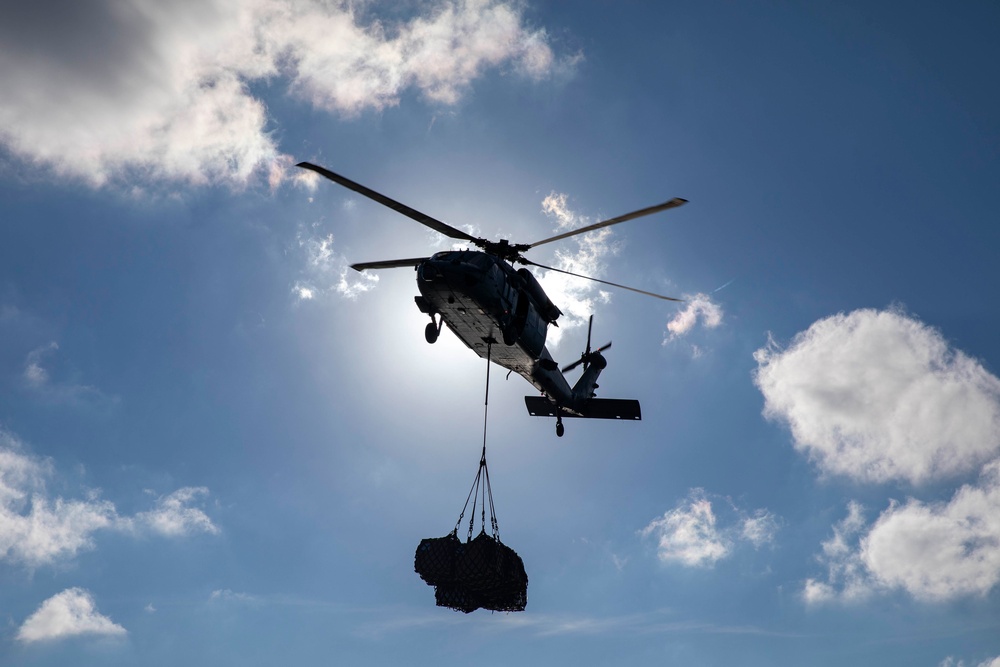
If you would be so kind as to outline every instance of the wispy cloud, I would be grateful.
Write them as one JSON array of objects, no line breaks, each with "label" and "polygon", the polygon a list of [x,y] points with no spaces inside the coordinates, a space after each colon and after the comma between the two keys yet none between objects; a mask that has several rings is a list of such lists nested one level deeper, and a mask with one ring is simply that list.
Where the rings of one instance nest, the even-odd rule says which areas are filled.
[{"label": "wispy cloud", "polygon": [[867,598],[871,592],[871,580],[861,559],[858,547],[859,540],[866,523],[861,504],[852,501],[848,505],[848,515],[833,526],[833,535],[821,545],[822,552],[816,559],[827,568],[826,582],[811,578],[806,580],[803,590],[803,599],[808,604],[819,604],[839,599],[846,601],[859,601]]},{"label": "wispy cloud", "polygon": [[91,593],[81,588],[70,588],[44,601],[38,609],[22,623],[16,635],[18,642],[30,643],[59,640],[84,635],[111,637],[124,637],[127,633],[125,628],[98,612],[95,602]]},{"label": "wispy cloud", "polygon": [[[552,637],[588,637],[611,635],[618,637],[629,636],[676,634],[791,636],[796,635],[772,631],[762,627],[749,625],[724,625],[701,621],[676,619],[676,613],[670,610],[657,610],[632,614],[603,616],[595,615],[535,613],[525,614],[506,614],[489,618],[489,625],[472,625],[471,631],[492,633],[503,632],[518,633],[541,638]],[[466,621],[462,624],[469,628],[469,620],[446,615],[417,613],[378,621],[365,622],[360,629],[362,634],[375,638],[396,632],[431,626],[453,626],[458,621]]]},{"label": "wispy cloud", "polygon": [[204,512],[191,505],[196,498],[208,494],[205,488],[184,488],[159,499],[154,509],[131,517],[119,515],[114,503],[100,498],[98,491],[87,491],[82,499],[68,499],[50,496],[45,482],[55,475],[51,461],[26,454],[23,444],[12,434],[0,428],[0,560],[35,568],[73,558],[78,552],[94,548],[94,535],[100,531],[148,532],[168,537],[177,537],[198,532],[217,533],[218,529]]},{"label": "wispy cloud", "polygon": [[80,407],[109,408],[118,404],[121,400],[116,396],[109,396],[93,385],[82,384],[69,379],[53,377],[54,358],[60,348],[55,340],[30,351],[25,358],[24,367],[21,377],[24,387],[42,400],[51,404],[60,404]]},{"label": "wispy cloud", "polygon": [[780,522],[776,515],[765,509],[758,509],[747,515],[742,512],[739,529],[742,538],[750,542],[755,548],[759,548],[774,541],[780,526]]},{"label": "wispy cloud", "polygon": [[334,250],[334,236],[329,233],[324,234],[317,223],[310,228],[300,227],[296,240],[300,252],[304,254],[304,263],[300,279],[296,281],[292,289],[293,298],[298,302],[314,300],[332,293],[353,300],[362,294],[375,288],[379,281],[379,276],[371,272],[358,273],[351,269],[345,257]]},{"label": "wispy cloud", "polygon": [[720,524],[712,503],[705,491],[697,488],[691,490],[687,498],[679,502],[677,506],[652,521],[640,531],[640,536],[656,538],[657,544],[657,556],[663,563],[677,563],[690,567],[708,567],[731,555],[735,547],[742,542],[749,542],[755,549],[774,541],[779,525],[777,517],[768,511],[761,509],[749,513],[727,502],[729,510],[735,515],[724,525]]},{"label": "wispy cloud", "polygon": [[958,659],[952,656],[949,656],[941,661],[938,667],[1000,667],[1000,656],[973,663]]},{"label": "wispy cloud", "polygon": [[184,487],[164,496],[159,497],[153,510],[138,513],[128,521],[130,526],[148,530],[157,534],[168,537],[180,537],[198,533],[218,534],[220,530],[202,509],[192,505],[199,499],[208,496],[209,490],[204,487]]},{"label": "wispy cloud", "polygon": [[32,388],[38,388],[45,387],[49,381],[49,373],[42,365],[42,358],[46,355],[58,349],[58,345],[54,340],[48,344],[37,348],[33,350],[27,355],[23,376],[25,383]]},{"label": "wispy cloud", "polygon": [[555,58],[545,32],[525,24],[520,3],[495,0],[441,0],[408,21],[389,26],[366,14],[367,3],[276,0],[214,0],[196,3],[103,2],[61,5],[59,21],[52,21],[46,6],[25,2],[5,13],[0,32],[5,54],[0,60],[0,77],[6,83],[0,105],[0,141],[17,156],[96,186],[132,175],[198,184],[221,182],[240,187],[259,175],[275,186],[287,177],[310,178],[290,169],[293,160],[278,149],[264,103],[251,91],[251,84],[281,80],[290,94],[319,108],[347,115],[394,106],[406,90],[415,89],[433,104],[452,105],[485,70],[502,66],[532,80],[542,79],[573,62]]},{"label": "wispy cloud", "polygon": [[[700,324],[704,329],[714,329],[720,326],[723,320],[723,311],[720,305],[712,301],[710,295],[701,293],[693,295],[685,295],[686,306],[667,322],[663,345],[667,345],[686,336]],[[700,346],[692,345],[692,354],[696,358],[701,356],[702,352]]]},{"label": "wispy cloud", "polygon": [[920,483],[968,472],[995,456],[1000,448],[1000,380],[962,352],[951,348],[939,332],[896,309],[883,311],[865,309],[821,319],[798,335],[784,351],[772,341],[754,354],[758,366],[753,379],[765,398],[764,415],[789,424],[796,448],[808,454],[824,472],[842,474],[861,481],[880,482],[899,480]]},{"label": "wispy cloud", "polygon": [[230,589],[216,589],[209,594],[209,602],[228,603],[251,604],[257,604],[262,601],[259,597],[243,592],[235,592]]},{"label": "wispy cloud", "polygon": [[82,500],[51,499],[45,492],[45,480],[52,475],[51,462],[24,454],[20,443],[12,434],[0,429],[0,559],[35,567],[58,559],[72,557],[79,551],[93,547],[91,536],[95,531],[112,528],[118,519],[113,503],[93,497]]},{"label": "wispy cloud", "polygon": [[[598,304],[607,303],[612,299],[610,292],[599,288],[599,284],[553,271],[537,270],[536,276],[550,299],[564,313],[559,322],[559,327],[550,327],[548,331],[548,344],[557,347],[565,332],[586,323],[595,312]],[[572,250],[562,249],[556,250],[553,266],[558,269],[596,278],[603,278],[607,259],[617,254],[619,247],[614,241],[613,232],[609,227],[566,240]],[[579,214],[570,208],[567,194],[552,192],[542,201],[542,211],[552,221],[556,232],[582,227],[593,222],[587,217]]]}]

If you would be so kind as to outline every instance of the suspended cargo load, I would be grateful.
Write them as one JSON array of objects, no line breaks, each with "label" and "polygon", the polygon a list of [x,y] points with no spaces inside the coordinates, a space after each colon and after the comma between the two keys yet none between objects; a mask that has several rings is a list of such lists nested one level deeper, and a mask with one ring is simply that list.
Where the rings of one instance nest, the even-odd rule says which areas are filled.
[{"label": "suspended cargo load", "polygon": [[526,608],[528,578],[521,558],[514,550],[483,530],[476,538],[463,544],[454,532],[444,537],[423,539],[417,549],[415,556],[415,570],[426,583],[436,587],[435,599],[437,605],[468,613],[480,608],[495,611],[522,611]]},{"label": "suspended cargo load", "polygon": [[[484,414],[484,433],[482,454],[475,480],[453,531],[444,537],[423,539],[417,547],[414,558],[414,570],[427,584],[435,587],[435,600],[437,605],[468,613],[480,608],[495,611],[522,611],[526,608],[528,579],[522,560],[515,551],[500,541],[486,458],[486,417]],[[466,543],[461,542],[456,535],[471,501],[472,505]],[[477,506],[480,502],[481,533],[473,540]],[[488,346],[486,403],[488,407],[490,341],[486,341]],[[491,534],[486,533],[486,512],[489,507]]]}]

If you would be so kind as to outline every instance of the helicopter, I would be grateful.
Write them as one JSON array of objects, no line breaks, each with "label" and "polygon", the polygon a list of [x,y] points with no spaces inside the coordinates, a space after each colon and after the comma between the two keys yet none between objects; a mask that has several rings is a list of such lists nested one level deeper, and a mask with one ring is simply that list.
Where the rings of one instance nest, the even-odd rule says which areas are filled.
[{"label": "helicopter", "polygon": [[[596,399],[597,379],[608,363],[601,353],[611,347],[611,342],[591,350],[591,314],[586,347],[580,358],[560,369],[545,346],[548,325],[556,326],[562,311],[548,298],[537,279],[527,268],[514,268],[515,263],[553,271],[668,301],[682,300],[540,264],[523,256],[528,249],[684,205],[688,200],[678,198],[528,244],[512,244],[507,238],[496,241],[476,237],[316,164],[301,162],[296,166],[312,171],[448,237],[467,242],[479,250],[447,250],[425,257],[356,263],[350,266],[357,271],[410,267],[416,271],[419,295],[415,297],[416,306],[432,320],[425,327],[425,340],[431,344],[436,342],[444,324],[476,354],[520,375],[541,392],[540,396],[525,396],[525,404],[530,415],[556,418],[556,436],[564,436],[563,418],[587,418],[641,420],[641,408],[637,399]],[[583,365],[583,373],[571,388],[564,374]]]}]

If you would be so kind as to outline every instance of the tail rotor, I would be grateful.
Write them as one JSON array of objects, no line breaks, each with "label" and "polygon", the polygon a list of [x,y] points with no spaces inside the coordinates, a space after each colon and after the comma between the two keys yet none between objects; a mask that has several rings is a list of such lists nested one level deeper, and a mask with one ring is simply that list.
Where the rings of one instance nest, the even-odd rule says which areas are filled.
[{"label": "tail rotor", "polygon": [[582,364],[585,372],[591,363],[605,363],[603,358],[599,353],[611,347],[612,343],[610,342],[592,351],[591,348],[591,338],[593,319],[593,315],[589,317],[587,342],[585,351],[578,360],[562,368],[562,372],[565,373],[573,369]]}]

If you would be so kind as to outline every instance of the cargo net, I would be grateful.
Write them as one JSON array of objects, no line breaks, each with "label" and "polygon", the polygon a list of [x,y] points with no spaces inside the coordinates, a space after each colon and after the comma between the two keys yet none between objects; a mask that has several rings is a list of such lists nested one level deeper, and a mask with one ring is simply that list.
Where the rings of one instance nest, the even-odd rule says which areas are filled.
[{"label": "cargo net", "polygon": [[[484,422],[484,443],[478,471],[454,530],[444,537],[422,539],[415,553],[415,571],[429,585],[435,587],[436,605],[468,613],[480,608],[492,611],[522,611],[526,608],[528,579],[522,560],[515,551],[501,542],[495,512],[486,458],[486,430]],[[466,543],[460,540],[457,534],[471,502],[472,503]],[[473,540],[477,507],[480,511],[481,530]],[[486,514],[488,506],[490,517],[490,534],[486,532]],[[487,358],[487,408],[489,381],[489,352]]]},{"label": "cargo net", "polygon": [[[443,537],[422,539],[415,553],[415,570],[426,583],[435,587],[436,605],[468,613],[480,608],[495,611],[523,611],[526,606],[528,580],[522,560],[515,551],[500,541],[484,452],[476,478],[454,531]],[[472,505],[467,541],[463,543],[458,536],[458,531],[471,501]],[[477,505],[481,502],[482,529],[473,540]],[[486,533],[486,509],[489,504],[491,533]]]}]

